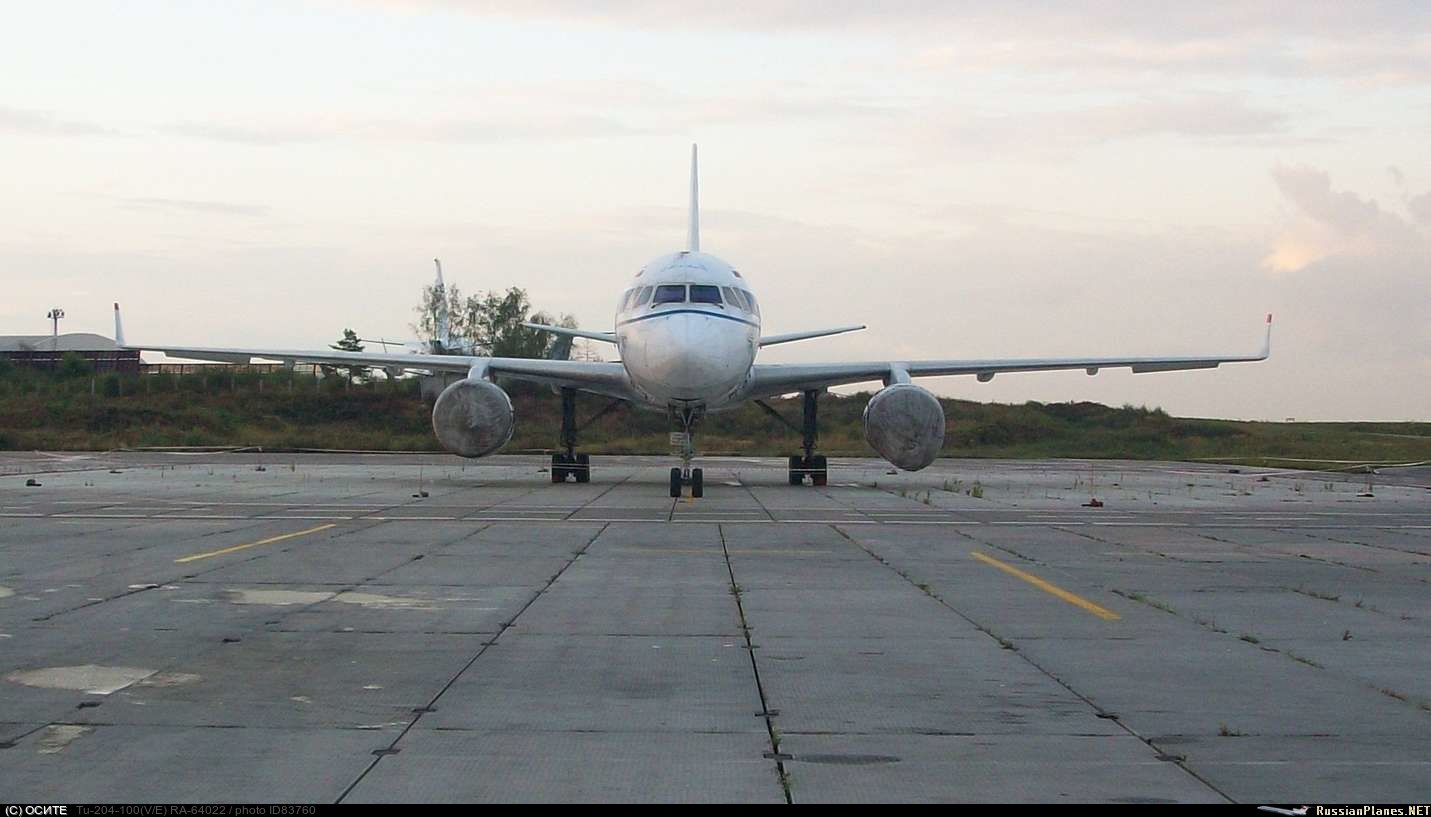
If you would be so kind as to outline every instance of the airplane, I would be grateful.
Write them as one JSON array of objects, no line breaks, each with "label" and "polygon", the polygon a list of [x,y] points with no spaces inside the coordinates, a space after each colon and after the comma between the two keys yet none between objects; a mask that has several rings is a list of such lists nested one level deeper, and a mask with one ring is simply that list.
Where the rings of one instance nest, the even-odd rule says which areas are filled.
[{"label": "airplane", "polygon": [[[114,304],[117,346],[196,360],[247,363],[254,358],[333,365],[359,365],[466,375],[446,387],[434,404],[431,423],[439,443],[453,454],[473,459],[495,453],[512,438],[516,420],[512,401],[496,380],[507,378],[550,386],[562,396],[561,451],[551,456],[552,482],[590,482],[590,456],[578,452],[577,393],[595,394],[611,400],[586,425],[623,403],[668,414],[677,432],[681,465],[670,469],[669,486],[671,497],[703,496],[703,468],[692,468],[694,430],[705,414],[732,409],[751,400],[802,435],[802,453],[787,458],[789,485],[827,485],[829,461],[817,451],[819,395],[831,387],[877,381],[883,386],[868,402],[863,418],[866,440],[880,456],[897,468],[915,472],[931,464],[942,449],[946,425],[942,406],[932,393],[912,381],[922,377],[972,375],[983,383],[1002,373],[1083,369],[1091,376],[1106,368],[1127,368],[1136,373],[1217,368],[1222,363],[1263,361],[1270,356],[1271,314],[1267,316],[1263,349],[1252,355],[901,360],[772,364],[756,362],[764,347],[863,330],[862,325],[770,334],[763,333],[761,308],[748,278],[727,262],[700,249],[697,149],[691,151],[687,248],[652,259],[627,283],[618,299],[612,332],[526,324],[532,328],[616,346],[619,362],[488,357],[475,355],[402,354],[126,344],[118,304]],[[790,423],[764,401],[794,392],[803,395],[800,423]]]},{"label": "airplane", "polygon": [[410,353],[451,354],[472,355],[476,353],[473,344],[454,337],[451,332],[450,309],[440,259],[433,258],[437,273],[431,290],[434,309],[434,329],[432,338],[415,341],[388,341],[384,339],[359,339],[364,343],[376,343],[382,346],[385,352],[389,346],[398,346]]}]

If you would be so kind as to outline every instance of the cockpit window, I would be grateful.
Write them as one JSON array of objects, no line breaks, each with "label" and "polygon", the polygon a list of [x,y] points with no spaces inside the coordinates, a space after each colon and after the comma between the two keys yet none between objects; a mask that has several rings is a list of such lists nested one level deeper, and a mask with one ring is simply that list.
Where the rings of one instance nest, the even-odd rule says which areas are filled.
[{"label": "cockpit window", "polygon": [[636,305],[644,305],[650,302],[652,292],[654,288],[650,286],[646,286],[641,288],[636,299]]},{"label": "cockpit window", "polygon": [[686,299],[686,285],[661,285],[656,287],[653,302],[654,305],[673,303],[683,303]]},{"label": "cockpit window", "polygon": [[759,307],[754,295],[750,292],[746,290],[738,290],[740,293],[748,303],[748,310],[754,314],[759,315],[760,313]]},{"label": "cockpit window", "polygon": [[690,299],[691,303],[721,304],[722,302],[719,286],[709,285],[693,285],[690,286]]},{"label": "cockpit window", "polygon": [[618,312],[623,312],[631,307],[633,296],[637,291],[636,289],[628,289],[623,295],[618,306]]}]

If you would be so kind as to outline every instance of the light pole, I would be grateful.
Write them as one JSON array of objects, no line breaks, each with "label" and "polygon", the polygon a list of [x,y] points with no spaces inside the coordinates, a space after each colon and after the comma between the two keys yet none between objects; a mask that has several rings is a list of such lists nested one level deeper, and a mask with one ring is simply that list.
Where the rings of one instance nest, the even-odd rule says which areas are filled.
[{"label": "light pole", "polygon": [[50,310],[46,317],[52,321],[52,334],[56,339],[58,335],[58,321],[66,316],[63,309],[57,307]]}]

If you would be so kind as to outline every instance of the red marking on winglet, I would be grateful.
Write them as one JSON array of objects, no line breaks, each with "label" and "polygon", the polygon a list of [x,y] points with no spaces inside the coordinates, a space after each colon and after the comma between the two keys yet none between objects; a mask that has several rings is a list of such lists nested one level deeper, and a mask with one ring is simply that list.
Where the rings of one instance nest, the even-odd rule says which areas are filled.
[{"label": "red marking on winglet", "polygon": [[1268,313],[1267,315],[1266,322],[1269,324],[1273,323],[1272,322],[1272,313]]},{"label": "red marking on winglet", "polygon": [[120,307],[118,303],[116,302],[115,301],[114,306],[115,311],[119,311]]}]

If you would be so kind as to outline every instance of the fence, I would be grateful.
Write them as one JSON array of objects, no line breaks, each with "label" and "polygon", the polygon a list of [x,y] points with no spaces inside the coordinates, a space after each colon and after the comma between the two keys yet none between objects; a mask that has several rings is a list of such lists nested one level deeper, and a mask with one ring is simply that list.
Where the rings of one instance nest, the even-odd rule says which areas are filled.
[{"label": "fence", "polygon": [[199,364],[148,364],[137,371],[66,372],[62,369],[48,370],[6,365],[0,360],[0,396],[34,395],[60,397],[123,397],[144,394],[182,393],[199,394],[235,393],[294,393],[302,391],[375,391],[419,395],[421,388],[417,378],[388,379],[381,377],[353,380],[344,367],[334,367],[332,374],[325,374],[320,367],[312,365],[285,366],[281,364],[229,365]]},{"label": "fence", "polygon": [[29,350],[7,351],[0,354],[0,358],[13,365],[48,371],[59,370],[64,363],[67,356],[77,356],[83,360],[95,371],[119,371],[133,374],[141,371],[144,367],[138,350],[117,350],[93,350],[81,352],[69,351],[47,351]]}]

